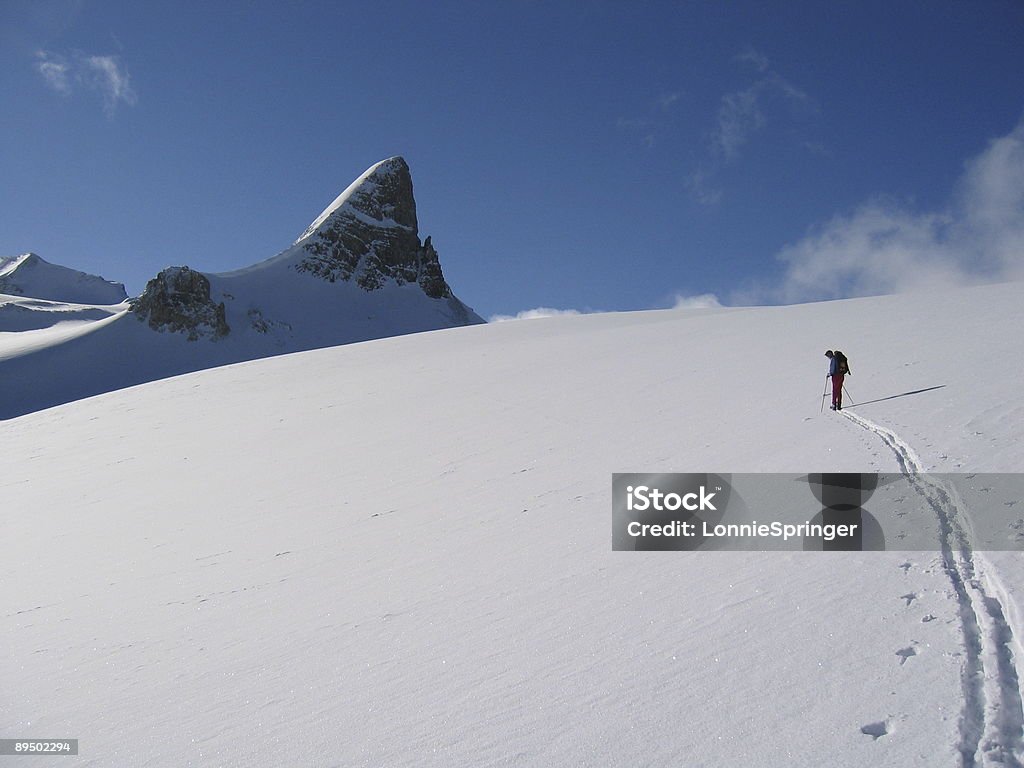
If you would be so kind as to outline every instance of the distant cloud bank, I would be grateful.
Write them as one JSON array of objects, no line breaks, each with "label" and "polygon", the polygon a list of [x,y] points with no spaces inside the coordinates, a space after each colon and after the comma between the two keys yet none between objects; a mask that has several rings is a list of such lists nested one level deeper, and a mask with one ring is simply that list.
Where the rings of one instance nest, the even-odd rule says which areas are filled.
[{"label": "distant cloud bank", "polygon": [[780,285],[759,288],[739,298],[743,303],[772,302],[788,303],[911,291],[944,286],[1024,279],[1024,119],[1009,134],[991,141],[985,151],[969,161],[946,206],[936,211],[914,212],[898,201],[879,197],[867,201],[850,213],[837,216],[825,224],[812,228],[804,238],[782,250],[777,257],[787,266]]},{"label": "distant cloud bank", "polygon": [[[915,211],[902,202],[882,196],[871,198],[856,208],[811,228],[804,237],[782,249],[775,257],[785,266],[781,277],[728,293],[724,303],[716,294],[677,294],[658,306],[676,309],[699,309],[762,304],[784,304],[916,291],[920,290],[1024,279],[1024,118],[1006,135],[992,140],[982,152],[967,162],[945,205],[938,210]],[[492,315],[491,322],[582,314],[579,310],[540,307],[509,315]]]},{"label": "distant cloud bank", "polygon": [[[778,279],[764,280],[727,293],[722,301],[714,294],[689,295],[680,292],[660,305],[680,309],[692,309],[771,304],[785,304],[917,291],[921,290],[1024,279],[1024,117],[1008,134],[992,140],[984,150],[965,163],[963,172],[951,192],[945,205],[935,210],[913,210],[908,204],[885,196],[874,196],[855,208],[810,228],[804,236],[781,250],[775,257],[784,267]],[[768,63],[751,50],[745,58],[760,69]],[[701,183],[702,194],[711,194]]]},{"label": "distant cloud bank", "polygon": [[584,312],[574,309],[559,309],[544,307],[537,307],[537,308],[521,311],[514,315],[506,315],[496,314],[488,318],[488,322],[503,322],[515,320],[521,320],[536,319],[548,317],[573,315],[588,314],[590,311]]},{"label": "distant cloud bank", "polygon": [[[601,310],[558,309],[546,307],[537,307],[537,308],[521,311],[514,315],[495,314],[488,318],[488,323],[503,322],[517,320],[526,320],[560,316],[573,316],[596,313]],[[708,293],[697,295],[686,295],[678,292],[667,304],[661,304],[655,308],[689,309],[687,310],[720,308],[723,306],[716,294]]]},{"label": "distant cloud bank", "polygon": [[48,87],[61,94],[68,95],[78,89],[83,89],[101,96],[106,114],[112,116],[120,104],[134,105],[137,99],[128,73],[116,56],[108,55],[104,56],[90,55],[77,52],[67,55],[44,50],[36,51],[35,67]]},{"label": "distant cloud bank", "polygon": [[711,293],[699,294],[701,295],[688,296],[680,294],[676,294],[672,308],[675,309],[708,309],[719,308],[723,306],[716,295]]}]

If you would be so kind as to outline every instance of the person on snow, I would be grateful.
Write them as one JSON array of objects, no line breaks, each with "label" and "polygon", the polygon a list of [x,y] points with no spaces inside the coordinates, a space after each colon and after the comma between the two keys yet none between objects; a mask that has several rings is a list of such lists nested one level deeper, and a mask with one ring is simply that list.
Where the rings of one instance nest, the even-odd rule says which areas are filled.
[{"label": "person on snow", "polygon": [[830,359],[829,370],[827,376],[831,378],[832,386],[832,403],[830,407],[831,410],[842,410],[842,398],[844,376],[850,374],[849,365],[847,359],[843,353],[839,351],[827,350],[824,355]]}]

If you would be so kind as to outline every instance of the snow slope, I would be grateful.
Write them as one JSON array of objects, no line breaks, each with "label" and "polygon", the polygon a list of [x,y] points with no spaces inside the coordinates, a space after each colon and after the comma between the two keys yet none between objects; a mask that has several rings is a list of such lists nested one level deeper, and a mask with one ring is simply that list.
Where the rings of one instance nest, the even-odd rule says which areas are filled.
[{"label": "snow slope", "polygon": [[[81,324],[104,319],[127,309],[127,304],[119,304],[107,306],[69,303],[0,294],[0,338],[13,342],[15,335],[21,332],[51,328],[57,325]],[[7,346],[0,341],[0,345]]]},{"label": "snow slope", "polygon": [[103,278],[49,263],[35,254],[30,253],[15,257],[0,257],[0,294],[11,294],[68,303],[107,305],[118,304],[127,298],[124,285],[108,281]]},{"label": "snow slope", "polygon": [[[0,540],[0,736],[79,737],[81,755],[59,761],[66,766],[472,766],[523,765],[672,766],[895,766],[1020,765],[1019,604],[1020,554],[934,553],[627,553],[610,551],[610,473],[628,471],[900,471],[901,466],[945,472],[1024,471],[1024,412],[1011,386],[1019,377],[1020,284],[786,307],[574,316],[452,329],[247,362],[146,384],[0,423],[3,536]],[[861,404],[842,413],[819,412],[827,349],[839,346],[851,357],[850,394]],[[956,508],[942,490],[922,485],[918,508],[969,516],[970,495]]]},{"label": "snow slope", "polygon": [[[124,306],[112,308],[90,307],[101,320],[73,331],[62,327],[18,333],[0,333],[0,360],[6,395],[0,403],[0,420],[62,403],[183,373],[289,352],[450,327],[456,322],[445,301],[430,299],[416,285],[392,286],[370,294],[349,283],[328,283],[279,268],[255,271],[232,278],[209,275],[214,294],[248,296],[251,301],[227,303],[227,320],[233,331],[226,339],[190,341],[183,333],[155,332]],[[467,322],[483,322],[473,314]]]}]

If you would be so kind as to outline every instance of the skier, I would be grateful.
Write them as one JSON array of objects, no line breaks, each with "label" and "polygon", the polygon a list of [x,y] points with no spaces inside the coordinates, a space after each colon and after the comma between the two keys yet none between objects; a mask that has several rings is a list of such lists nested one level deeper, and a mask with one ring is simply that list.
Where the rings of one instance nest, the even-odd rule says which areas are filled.
[{"label": "skier", "polygon": [[827,350],[824,355],[830,359],[829,371],[827,377],[831,377],[832,387],[832,403],[830,407],[831,410],[842,410],[842,400],[843,384],[845,376],[850,373],[848,361],[844,354],[839,351]]}]

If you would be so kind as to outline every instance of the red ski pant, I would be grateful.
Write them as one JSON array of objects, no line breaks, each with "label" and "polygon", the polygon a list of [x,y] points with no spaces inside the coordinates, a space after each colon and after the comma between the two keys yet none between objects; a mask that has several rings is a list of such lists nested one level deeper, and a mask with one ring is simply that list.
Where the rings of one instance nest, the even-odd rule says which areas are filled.
[{"label": "red ski pant", "polygon": [[831,376],[832,386],[832,406],[841,406],[842,402],[842,395],[844,378],[844,374],[834,374]]}]

